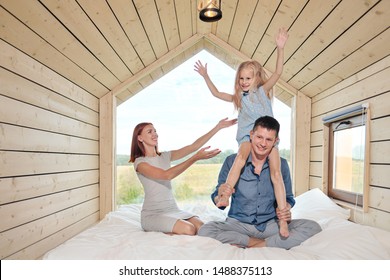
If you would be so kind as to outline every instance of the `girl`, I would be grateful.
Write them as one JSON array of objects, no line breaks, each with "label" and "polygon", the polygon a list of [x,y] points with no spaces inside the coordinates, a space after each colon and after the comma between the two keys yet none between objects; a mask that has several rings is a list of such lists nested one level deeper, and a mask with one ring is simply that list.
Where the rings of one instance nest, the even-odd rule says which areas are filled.
[{"label": "girl", "polygon": [[[214,96],[222,100],[229,102],[233,102],[235,109],[239,110],[238,121],[237,139],[239,146],[237,156],[227,178],[225,184],[233,189],[237,182],[241,171],[249,155],[251,147],[249,141],[249,133],[258,117],[266,115],[273,116],[272,105],[272,89],[282,74],[284,57],[283,50],[288,37],[287,31],[282,28],[276,37],[277,55],[276,70],[267,81],[266,74],[261,64],[256,61],[248,61],[241,63],[237,70],[235,82],[235,91],[234,95],[218,91],[207,74],[207,63],[204,65],[198,60],[195,65],[195,69],[204,79],[209,89]],[[278,207],[280,209],[286,208],[286,197],[284,184],[280,169],[280,156],[277,148],[275,147],[270,154],[269,159],[271,178],[273,184]],[[279,220],[280,235],[287,238],[289,234],[287,222]],[[229,206],[229,197],[222,196],[216,206]]]},{"label": "girl", "polygon": [[[130,162],[133,162],[138,177],[144,188],[145,193],[145,197],[141,213],[141,225],[145,231],[154,231],[177,234],[195,235],[203,222],[193,214],[180,210],[177,205],[172,192],[171,180],[183,172],[194,163],[198,160],[212,158],[221,152],[217,149],[211,150],[207,147],[200,149],[206,142],[220,130],[230,126],[236,124],[237,119],[229,120],[225,118],[218,123],[215,127],[191,144],[180,149],[160,153],[158,150],[158,135],[152,123],[140,123],[135,127],[132,139],[131,153]],[[185,161],[170,168],[170,162],[184,157],[196,151],[198,151]]]}]

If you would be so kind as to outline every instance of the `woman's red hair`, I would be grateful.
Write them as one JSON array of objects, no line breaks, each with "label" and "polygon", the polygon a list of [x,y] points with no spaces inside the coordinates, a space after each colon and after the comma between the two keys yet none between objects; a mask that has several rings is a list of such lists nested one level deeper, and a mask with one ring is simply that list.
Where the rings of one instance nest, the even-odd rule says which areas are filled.
[{"label": "woman's red hair", "polygon": [[[142,122],[144,123],[139,123],[134,129],[132,139],[130,158],[129,162],[133,162],[139,157],[144,157],[145,155],[145,151],[144,146],[141,141],[138,140],[138,136],[142,133],[143,129],[148,125],[153,125],[152,123]],[[158,151],[157,146],[156,147],[156,153],[160,155]]]}]

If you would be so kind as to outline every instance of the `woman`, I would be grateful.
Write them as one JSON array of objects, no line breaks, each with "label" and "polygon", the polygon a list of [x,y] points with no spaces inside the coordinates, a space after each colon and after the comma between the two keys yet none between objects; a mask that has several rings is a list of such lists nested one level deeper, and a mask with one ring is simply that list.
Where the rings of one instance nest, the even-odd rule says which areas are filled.
[{"label": "woman", "polygon": [[[141,123],[136,126],[133,133],[130,162],[133,162],[138,177],[144,187],[145,197],[141,213],[141,225],[145,231],[155,231],[167,233],[191,235],[195,235],[203,223],[199,218],[192,214],[179,209],[174,198],[172,191],[171,180],[179,175],[198,160],[212,158],[221,152],[217,149],[209,150],[209,147],[201,148],[204,144],[216,134],[219,130],[236,124],[237,119],[229,120],[225,118],[218,123],[215,127],[191,144],[180,149],[160,153],[158,150],[158,135],[152,123]],[[170,166],[170,162],[186,156],[196,151],[196,153],[183,162],[172,167]]]}]

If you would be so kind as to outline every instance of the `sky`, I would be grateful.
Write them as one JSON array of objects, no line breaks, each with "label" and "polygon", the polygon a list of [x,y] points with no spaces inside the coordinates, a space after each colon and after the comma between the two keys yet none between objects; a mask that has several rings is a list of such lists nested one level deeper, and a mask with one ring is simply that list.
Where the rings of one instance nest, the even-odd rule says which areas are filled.
[{"label": "sky", "polygon": [[[130,154],[131,140],[134,127],[141,122],[152,122],[159,136],[159,151],[167,151],[180,148],[191,143],[210,130],[222,119],[227,117],[232,119],[237,117],[237,113],[234,109],[233,103],[223,101],[214,97],[209,90],[203,78],[194,69],[194,65],[197,60],[207,63],[208,73],[211,79],[219,91],[233,93],[235,74],[235,70],[204,50],[203,50],[128,100],[117,107],[117,154]],[[289,107],[274,98],[273,104],[274,116],[281,124],[279,149],[289,149],[290,141],[290,124],[291,116]],[[238,146],[235,140],[237,125],[220,130],[205,146],[211,146],[212,149],[217,148],[223,151],[228,150],[238,151]]]}]

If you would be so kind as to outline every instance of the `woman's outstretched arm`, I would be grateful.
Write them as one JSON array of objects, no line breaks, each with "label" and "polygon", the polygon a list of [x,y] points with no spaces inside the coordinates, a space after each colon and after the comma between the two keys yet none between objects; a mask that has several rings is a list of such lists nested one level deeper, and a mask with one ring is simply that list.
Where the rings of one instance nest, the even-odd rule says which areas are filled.
[{"label": "woman's outstretched arm", "polygon": [[160,180],[170,180],[178,176],[198,160],[211,158],[215,156],[220,153],[220,149],[208,150],[209,146],[201,149],[187,160],[170,168],[166,170],[159,168],[144,162],[138,164],[136,171],[147,177]]},{"label": "woman's outstretched arm", "polygon": [[196,151],[209,141],[218,131],[224,128],[226,128],[236,124],[237,123],[237,119],[228,120],[228,118],[224,118],[214,127],[208,132],[200,137],[191,144],[184,147],[180,149],[171,151],[171,161],[179,159],[184,157]]}]

